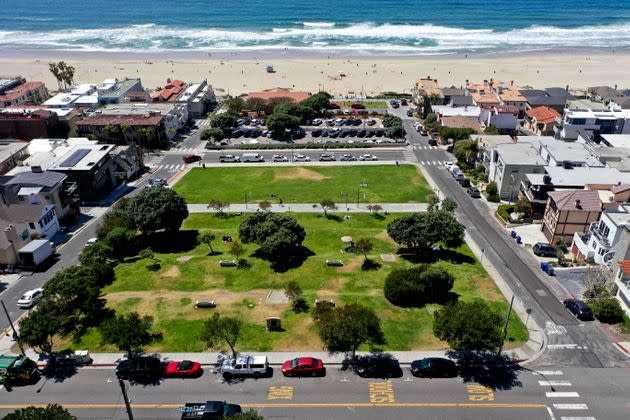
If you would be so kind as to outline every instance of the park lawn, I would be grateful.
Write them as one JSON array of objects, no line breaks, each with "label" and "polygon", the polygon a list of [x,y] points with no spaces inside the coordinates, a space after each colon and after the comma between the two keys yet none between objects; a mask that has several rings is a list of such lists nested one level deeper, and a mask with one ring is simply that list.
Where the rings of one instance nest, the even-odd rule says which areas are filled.
[{"label": "park lawn", "polygon": [[[333,166],[286,166],[282,167],[258,166],[248,167],[244,165],[239,167],[194,168],[174,185],[174,189],[185,198],[188,203],[206,204],[215,199],[233,203],[256,202],[267,200],[277,203],[281,198],[286,206],[292,203],[318,203],[325,199],[331,199],[340,205],[345,202],[356,203],[358,194],[361,203],[423,203],[432,191],[426,181],[414,165],[355,165]],[[361,184],[368,184],[364,188]]]},{"label": "park lawn", "polygon": [[[212,255],[206,244],[171,253],[155,253],[161,268],[155,272],[146,270],[151,261],[131,257],[115,268],[116,281],[103,290],[109,306],[120,312],[134,311],[154,317],[156,331],[162,332],[163,340],[148,347],[150,351],[176,352],[193,352],[206,350],[198,337],[203,322],[214,311],[227,314],[240,314],[245,321],[243,333],[237,348],[244,351],[318,351],[323,349],[310,314],[293,314],[288,304],[266,304],[266,296],[272,290],[280,290],[291,279],[299,282],[309,303],[318,298],[329,298],[340,304],[357,302],[373,307],[381,319],[386,340],[385,350],[443,349],[447,346],[432,335],[432,314],[440,305],[428,305],[422,308],[402,308],[394,306],[384,298],[382,289],[386,276],[393,268],[412,266],[412,262],[397,254],[398,246],[386,235],[386,226],[396,215],[355,214],[347,221],[335,213],[328,219],[321,213],[300,213],[292,215],[305,227],[307,234],[304,244],[312,253],[299,267],[280,273],[272,271],[270,263],[252,256],[258,246],[246,245],[246,258],[251,264],[250,269],[220,268],[219,259],[234,259],[227,253],[229,245],[215,240]],[[457,276],[454,291],[463,300],[484,299],[505,316],[508,304],[465,244],[445,259],[435,262]],[[219,239],[226,234],[237,238],[237,226],[245,216],[231,215],[221,217],[208,213],[190,215],[182,229],[214,232]],[[374,270],[362,270],[364,257],[344,252],[340,236],[350,235],[355,239],[370,237],[375,243],[370,258],[382,266]],[[95,351],[112,351],[111,346],[102,346],[98,331],[92,330],[70,346]],[[515,347],[527,340],[527,331],[519,319],[512,315],[506,347]],[[265,319],[270,316],[281,316],[284,331],[271,333],[265,330]],[[218,306],[213,310],[195,310],[192,305],[197,300],[216,299]],[[325,259],[341,259],[345,267],[325,267]],[[395,254],[395,262],[383,262],[379,254]]]}]

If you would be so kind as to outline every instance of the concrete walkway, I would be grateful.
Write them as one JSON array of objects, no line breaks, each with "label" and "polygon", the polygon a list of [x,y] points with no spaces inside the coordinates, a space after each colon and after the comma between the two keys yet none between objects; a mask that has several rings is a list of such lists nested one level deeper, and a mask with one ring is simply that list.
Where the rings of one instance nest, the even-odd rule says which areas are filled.
[{"label": "concrete walkway", "polygon": [[[424,203],[378,203],[382,208],[381,212],[399,213],[404,212],[422,212],[427,211],[428,204]],[[310,213],[323,211],[319,204],[291,203],[286,203],[282,205],[278,204],[272,204],[270,211],[275,212],[299,212]],[[368,203],[358,205],[349,203],[347,207],[341,202],[332,213],[346,212],[355,213],[369,213]],[[255,212],[261,210],[256,203],[250,204],[232,204],[223,211],[225,212]],[[213,213],[217,211],[205,204],[188,204],[188,209],[189,213]]]}]

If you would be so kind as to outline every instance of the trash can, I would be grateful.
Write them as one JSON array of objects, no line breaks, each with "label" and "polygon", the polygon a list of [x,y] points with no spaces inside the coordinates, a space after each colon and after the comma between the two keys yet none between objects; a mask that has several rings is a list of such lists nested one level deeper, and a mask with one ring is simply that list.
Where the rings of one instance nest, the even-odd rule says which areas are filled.
[{"label": "trash can", "polygon": [[512,238],[516,238],[517,234],[515,230],[512,230],[510,234]]},{"label": "trash can", "polygon": [[549,264],[546,262],[541,262],[540,265],[540,267],[543,272],[547,272],[549,268]]},{"label": "trash can", "polygon": [[548,264],[547,274],[550,276],[554,276],[554,270],[553,266],[549,265]]},{"label": "trash can", "polygon": [[516,236],[516,243],[518,244],[522,244],[522,240],[521,236]]}]

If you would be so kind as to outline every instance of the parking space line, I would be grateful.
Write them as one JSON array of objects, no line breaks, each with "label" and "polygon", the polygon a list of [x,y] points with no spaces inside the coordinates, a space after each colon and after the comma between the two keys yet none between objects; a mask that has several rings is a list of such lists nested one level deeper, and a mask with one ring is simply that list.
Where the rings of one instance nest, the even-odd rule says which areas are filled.
[{"label": "parking space line", "polygon": [[538,381],[539,385],[542,386],[571,386],[571,382],[567,381],[548,381],[544,380],[546,381]]},{"label": "parking space line", "polygon": [[546,376],[559,375],[563,375],[563,372],[561,371],[535,371],[531,373],[534,375],[541,375]]}]

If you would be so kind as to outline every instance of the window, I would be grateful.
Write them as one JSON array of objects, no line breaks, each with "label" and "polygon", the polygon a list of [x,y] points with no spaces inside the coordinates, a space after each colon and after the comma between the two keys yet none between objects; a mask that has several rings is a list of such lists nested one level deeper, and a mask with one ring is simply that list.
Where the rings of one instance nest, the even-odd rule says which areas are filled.
[{"label": "window", "polygon": [[29,228],[34,230],[35,228],[36,230],[36,227],[34,223],[30,222],[29,223]]},{"label": "window", "polygon": [[568,123],[574,125],[586,125],[586,119],[584,118],[569,118]]},{"label": "window", "polygon": [[606,251],[605,248],[601,248],[598,253],[601,257],[602,256],[604,255]]}]

